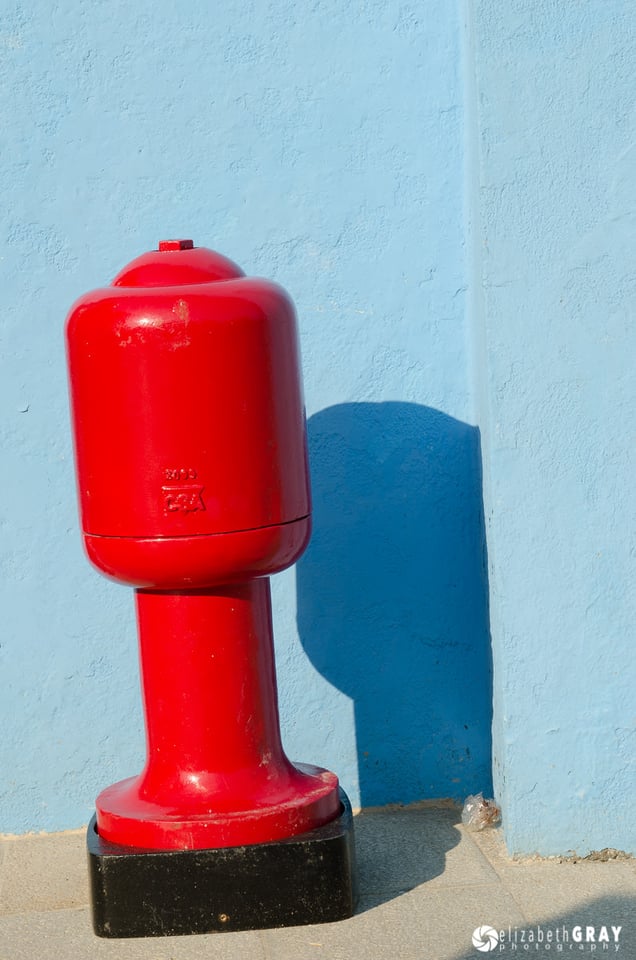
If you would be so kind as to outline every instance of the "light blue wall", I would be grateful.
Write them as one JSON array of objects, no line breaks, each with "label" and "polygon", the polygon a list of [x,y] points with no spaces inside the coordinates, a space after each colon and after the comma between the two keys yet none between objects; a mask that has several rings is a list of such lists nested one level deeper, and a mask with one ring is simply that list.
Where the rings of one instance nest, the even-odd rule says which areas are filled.
[{"label": "light blue wall", "polygon": [[586,4],[520,0],[325,2],[88,2],[52,6],[41,1],[28,8],[10,3],[0,12],[0,193],[2,308],[0,319],[1,569],[0,832],[60,829],[86,823],[100,787],[140,769],[143,743],[131,592],[102,580],[82,557],[76,518],[62,338],[63,316],[76,295],[108,281],[126,261],[170,235],[190,236],[286,286],[299,306],[316,518],[314,539],[303,561],[273,581],[281,711],[289,755],[335,768],[356,805],[464,794],[490,786],[490,669],[481,485],[486,519],[493,663],[495,786],[511,851],[552,853],[612,846],[634,850],[633,577],[628,564],[633,514],[633,335],[634,162],[629,0],[595,0]]},{"label": "light blue wall", "polygon": [[511,852],[550,854],[614,846],[636,852],[635,690],[634,627],[636,620],[633,558],[635,521],[634,470],[636,165],[634,115],[635,9],[629,0],[572,3],[478,0],[469,11],[467,84],[473,106],[467,134],[472,168],[473,300],[487,519],[495,694],[493,743],[495,787],[503,805],[505,836]]},{"label": "light blue wall", "polygon": [[456,795],[489,786],[490,683],[484,582],[478,434],[471,425],[465,316],[461,22],[453,3],[307,2],[84,2],[51,5],[42,1],[28,6],[4,5],[0,18],[0,93],[5,146],[0,154],[3,307],[1,316],[2,576],[0,831],[54,830],[86,823],[98,789],[141,768],[143,744],[131,591],[100,579],[82,557],[77,526],[62,339],[63,316],[76,296],[109,280],[124,263],[168,235],[190,236],[289,288],[300,318],[316,507],[316,536],[301,570],[274,578],[276,633],[284,737],[290,756],[335,768],[356,804]]}]

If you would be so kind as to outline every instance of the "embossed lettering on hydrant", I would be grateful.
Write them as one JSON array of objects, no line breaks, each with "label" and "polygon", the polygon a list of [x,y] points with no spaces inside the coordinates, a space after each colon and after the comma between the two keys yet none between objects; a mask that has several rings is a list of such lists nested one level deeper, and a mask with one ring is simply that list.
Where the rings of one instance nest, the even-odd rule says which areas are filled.
[{"label": "embossed lettering on hydrant", "polygon": [[[168,486],[162,486],[164,513],[168,514],[177,512],[186,513],[206,510],[202,495],[204,487],[197,484],[187,483],[181,483]],[[197,471],[191,468],[181,468],[177,469],[166,469],[164,473],[167,480],[192,480],[197,478]]]}]

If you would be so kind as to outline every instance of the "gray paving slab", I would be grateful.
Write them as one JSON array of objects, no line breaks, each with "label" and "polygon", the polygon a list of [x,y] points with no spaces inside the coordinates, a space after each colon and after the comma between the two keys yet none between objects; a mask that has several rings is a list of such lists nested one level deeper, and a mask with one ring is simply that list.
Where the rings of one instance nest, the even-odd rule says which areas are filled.
[{"label": "gray paving slab", "polygon": [[504,923],[516,926],[524,920],[515,902],[499,882],[473,885],[446,887],[423,884],[412,890],[381,903],[361,904],[361,911],[351,920],[330,924],[263,932],[268,960],[377,960],[384,957],[393,960],[454,960],[462,952],[472,947],[471,936],[476,927],[488,923]]},{"label": "gray paving slab", "polygon": [[56,910],[0,917],[0,960],[182,960],[264,960],[265,952],[260,932],[225,933],[216,935],[119,940],[106,940],[95,937],[92,931],[89,910],[85,907],[71,910]]},{"label": "gray paving slab", "polygon": [[525,858],[514,860],[508,857],[500,831],[487,831],[475,834],[465,830],[466,840],[471,842],[481,851],[504,884],[522,906],[528,920],[536,920],[559,913],[568,913],[586,904],[593,904],[600,900],[619,896],[628,904],[633,904],[632,910],[636,908],[636,859],[602,861],[581,859],[571,860],[555,858]]},{"label": "gray paving slab", "polygon": [[460,813],[456,807],[433,807],[429,805],[417,805],[404,808],[387,808],[362,812],[355,820],[356,842],[361,893],[365,897],[378,893],[406,891],[421,884],[449,886],[497,882],[498,877],[490,863],[477,846],[464,838],[460,826]]},{"label": "gray paving slab", "polygon": [[499,828],[480,831],[472,831],[460,826],[462,832],[481,852],[499,875],[510,877],[543,872],[570,878],[579,871],[590,877],[606,877],[610,878],[619,877],[632,888],[636,882],[636,858],[621,855],[616,859],[603,860],[600,854],[595,859],[555,857],[551,858],[531,857],[511,858],[508,854],[503,839],[503,831]]},{"label": "gray paving slab", "polygon": [[[605,927],[612,939],[611,927],[620,927],[619,951],[614,953],[630,960],[636,960],[636,859],[601,861],[597,860],[548,858],[522,858],[513,860],[508,856],[500,829],[477,833],[464,831],[466,839],[479,848],[500,878],[503,886],[515,900],[524,916],[526,925],[570,932],[579,926],[587,937],[587,927],[592,927],[593,937],[598,938],[601,928]],[[570,944],[577,953],[582,949],[590,956],[595,953],[607,955],[598,941],[594,952],[590,941],[581,948],[571,940],[563,945],[563,952],[571,955]]]},{"label": "gray paving slab", "polygon": [[5,875],[3,869],[3,865],[5,857],[7,844],[0,840],[0,899],[2,896],[2,892],[5,879]]},{"label": "gray paving slab", "polygon": [[[636,860],[571,863],[536,859],[513,861],[508,857],[499,831],[469,832],[459,822],[459,810],[448,806],[417,805],[364,811],[356,819],[361,901],[355,918],[335,924],[255,932],[140,940],[102,940],[93,936],[88,906],[84,831],[0,841],[0,960],[106,960],[235,960],[320,960],[475,960],[488,954],[476,950],[471,939],[476,927],[488,925],[505,932],[509,940],[491,956],[523,957],[521,942],[513,952],[510,938],[529,928],[554,930],[592,927],[597,937],[601,927],[621,926],[620,957],[636,960]],[[590,950],[590,943],[583,945],[588,956],[609,954]],[[572,945],[580,956],[579,944]]]},{"label": "gray paving slab", "polygon": [[0,868],[3,881],[0,885],[0,915],[74,907],[88,904],[88,891],[85,842],[85,830],[70,832],[40,836],[27,836],[0,842],[4,855]]},{"label": "gray paving slab", "polygon": [[592,901],[619,892],[636,904],[636,886],[632,872],[624,863],[593,864],[566,864],[536,863],[502,871],[501,877],[504,884],[523,904],[529,919],[559,911],[570,910],[582,901]]}]

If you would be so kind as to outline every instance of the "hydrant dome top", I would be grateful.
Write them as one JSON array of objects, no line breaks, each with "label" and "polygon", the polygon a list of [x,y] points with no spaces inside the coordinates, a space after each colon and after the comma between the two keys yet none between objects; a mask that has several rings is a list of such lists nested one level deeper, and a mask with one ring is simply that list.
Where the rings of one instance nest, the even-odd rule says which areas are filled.
[{"label": "hydrant dome top", "polygon": [[196,284],[221,281],[244,277],[244,271],[235,263],[228,258],[210,249],[195,247],[192,240],[172,239],[159,241],[157,250],[151,251],[136,258],[120,271],[112,282],[112,286],[150,288]]}]

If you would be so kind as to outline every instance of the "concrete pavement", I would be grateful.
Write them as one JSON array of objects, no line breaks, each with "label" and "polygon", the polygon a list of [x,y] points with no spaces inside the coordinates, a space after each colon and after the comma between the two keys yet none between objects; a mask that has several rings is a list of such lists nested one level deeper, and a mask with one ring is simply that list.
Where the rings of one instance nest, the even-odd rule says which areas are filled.
[{"label": "concrete pavement", "polygon": [[[532,859],[513,862],[506,854],[498,829],[471,834],[461,824],[458,808],[450,805],[423,804],[363,811],[355,818],[361,903],[352,920],[317,926],[187,937],[111,941],[94,937],[89,914],[83,830],[51,835],[11,838],[0,841],[0,960],[205,960],[428,960],[473,960],[485,957],[619,956],[625,960],[636,960],[636,859],[563,861]],[[477,945],[492,945],[493,950],[479,950],[473,943],[473,933],[484,925],[495,929],[498,939],[482,930],[476,937]]]}]

